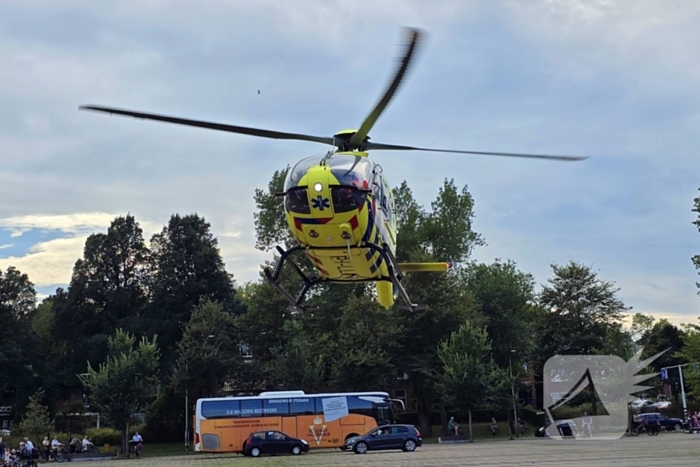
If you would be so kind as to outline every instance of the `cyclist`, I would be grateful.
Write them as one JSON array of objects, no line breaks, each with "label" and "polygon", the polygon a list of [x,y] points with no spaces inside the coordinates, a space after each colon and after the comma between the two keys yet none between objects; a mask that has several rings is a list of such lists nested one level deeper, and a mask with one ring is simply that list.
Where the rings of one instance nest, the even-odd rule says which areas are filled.
[{"label": "cyclist", "polygon": [[87,435],[85,435],[83,440],[82,441],[82,448],[83,452],[88,452],[91,445],[92,447],[93,445],[93,444],[89,439]]},{"label": "cyclist", "polygon": [[137,431],[134,435],[131,441],[135,443],[134,450],[135,454],[140,457],[140,453],[141,453],[143,440],[141,436]]},{"label": "cyclist", "polygon": [[51,456],[56,460],[60,447],[63,445],[58,441],[57,436],[53,436],[55,437],[51,443],[51,449],[52,451]]},{"label": "cyclist", "polygon": [[459,425],[455,422],[454,417],[451,417],[448,423],[448,429],[450,432],[454,431],[454,434],[456,435],[460,434],[458,433]]},{"label": "cyclist", "polygon": [[490,428],[492,436],[493,435],[495,435],[498,428],[495,418],[492,418]]}]

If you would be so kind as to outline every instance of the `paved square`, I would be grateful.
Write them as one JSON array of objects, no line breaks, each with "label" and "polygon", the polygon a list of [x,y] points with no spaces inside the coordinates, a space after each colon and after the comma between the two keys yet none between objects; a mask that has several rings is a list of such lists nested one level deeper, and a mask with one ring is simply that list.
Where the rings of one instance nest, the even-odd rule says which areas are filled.
[{"label": "paved square", "polygon": [[[489,441],[457,445],[425,445],[412,454],[396,451],[377,452],[360,455],[333,450],[320,450],[297,456],[267,456],[256,459],[248,458],[238,455],[200,455],[148,458],[137,460],[117,461],[120,467],[185,467],[238,466],[242,467],[257,466],[416,466],[493,466],[508,465],[593,466],[638,467],[642,465],[698,465],[700,461],[700,436],[682,433],[669,433],[653,437],[644,435],[608,441],[598,440],[582,440],[574,441],[530,438],[510,441]],[[84,466],[111,465],[114,461],[82,462]]]}]

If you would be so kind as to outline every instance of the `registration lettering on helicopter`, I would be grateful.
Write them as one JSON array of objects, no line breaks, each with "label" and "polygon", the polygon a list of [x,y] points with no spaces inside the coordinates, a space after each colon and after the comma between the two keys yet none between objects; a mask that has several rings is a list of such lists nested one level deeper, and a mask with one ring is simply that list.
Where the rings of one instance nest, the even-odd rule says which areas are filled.
[{"label": "registration lettering on helicopter", "polygon": [[340,274],[341,278],[354,279],[358,279],[361,277],[355,273],[355,268],[352,264],[350,256],[346,255],[342,255],[340,256],[330,256],[329,258],[334,264],[337,268]]}]

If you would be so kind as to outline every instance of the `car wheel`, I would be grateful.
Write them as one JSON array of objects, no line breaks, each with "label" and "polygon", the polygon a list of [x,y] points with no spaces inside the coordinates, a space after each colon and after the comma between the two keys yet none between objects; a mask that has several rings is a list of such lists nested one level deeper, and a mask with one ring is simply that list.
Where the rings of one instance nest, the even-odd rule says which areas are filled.
[{"label": "car wheel", "polygon": [[416,442],[413,440],[409,439],[404,443],[403,450],[407,452],[410,452],[415,451],[416,447]]},{"label": "car wheel", "polygon": [[257,447],[255,447],[251,449],[250,454],[253,457],[259,457],[261,453],[260,449]]},{"label": "car wheel", "polygon": [[682,430],[682,428],[681,424],[677,423],[674,426],[674,430],[677,432]]},{"label": "car wheel", "polygon": [[364,454],[368,451],[368,447],[366,443],[364,442],[358,442],[355,447],[355,453],[358,454]]},{"label": "car wheel", "polygon": [[295,455],[300,455],[302,451],[301,447],[298,445],[294,445],[292,448],[292,454]]}]

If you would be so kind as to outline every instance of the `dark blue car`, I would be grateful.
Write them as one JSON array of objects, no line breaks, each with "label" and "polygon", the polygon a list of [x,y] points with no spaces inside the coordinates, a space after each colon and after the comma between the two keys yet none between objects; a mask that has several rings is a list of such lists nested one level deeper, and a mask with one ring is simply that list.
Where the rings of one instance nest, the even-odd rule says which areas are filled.
[{"label": "dark blue car", "polygon": [[251,433],[248,438],[244,441],[243,448],[243,454],[247,456],[258,457],[263,454],[285,454],[290,453],[294,455],[299,455],[303,452],[309,452],[309,443],[305,440],[291,437],[281,432],[272,430],[264,431]]},{"label": "dark blue car", "polygon": [[411,452],[422,445],[422,438],[420,432],[412,425],[393,424],[380,426],[363,435],[352,437],[347,439],[344,446],[344,450],[353,451],[357,454],[364,454],[370,451],[396,449],[401,449],[407,452]]}]

